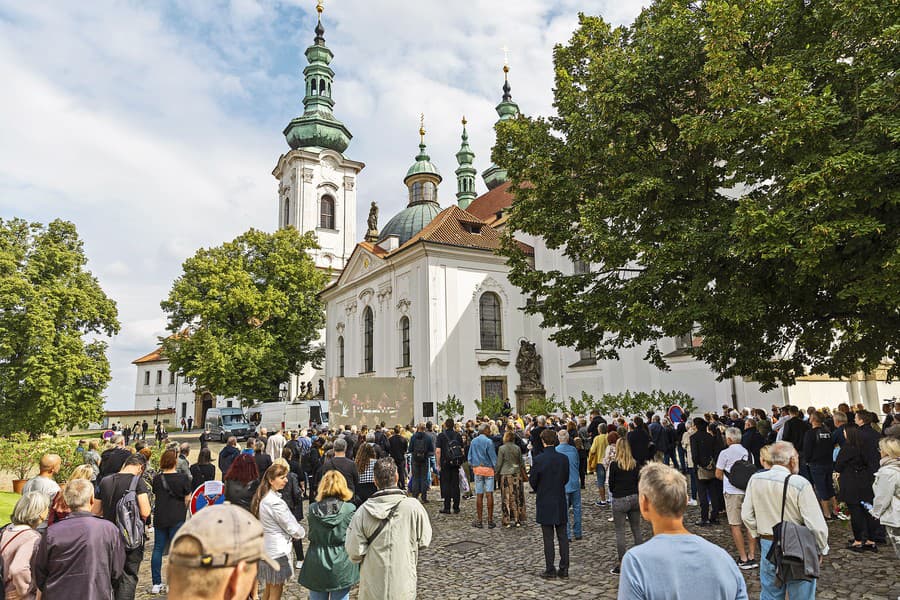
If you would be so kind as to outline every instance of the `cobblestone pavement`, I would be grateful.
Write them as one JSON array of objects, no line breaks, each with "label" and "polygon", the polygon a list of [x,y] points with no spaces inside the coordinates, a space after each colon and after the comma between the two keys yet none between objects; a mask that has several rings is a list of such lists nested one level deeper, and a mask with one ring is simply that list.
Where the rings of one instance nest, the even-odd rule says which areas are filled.
[{"label": "cobblestone pavement", "polygon": [[[419,555],[419,598],[452,600],[476,597],[480,599],[545,598],[555,595],[595,599],[615,599],[617,594],[618,577],[609,573],[615,562],[615,537],[609,509],[595,506],[596,490],[590,489],[584,495],[584,538],[571,544],[570,579],[545,581],[537,577],[543,566],[540,529],[534,522],[534,495],[527,494],[529,522],[520,529],[474,529],[471,524],[474,518],[475,500],[464,500],[460,515],[439,515],[438,489],[432,491],[432,500],[426,505],[434,531],[432,545]],[[824,561],[816,598],[827,600],[893,600],[900,597],[900,583],[894,575],[898,562],[890,546],[881,546],[877,554],[858,555],[844,548],[851,533],[847,522],[830,523],[830,544],[833,552]],[[689,524],[690,529],[732,552],[733,543],[727,526],[695,528]],[[150,595],[149,559],[151,548],[148,544],[140,577],[138,599],[164,598]],[[744,571],[751,598],[759,598],[758,570]],[[291,600],[307,599],[308,594],[293,582],[286,585],[284,598]],[[697,507],[690,507],[685,521],[690,524],[700,516]],[[646,521],[643,528],[646,539],[652,534]],[[702,589],[694,597],[703,599]],[[499,507],[499,491],[495,496]]]}]

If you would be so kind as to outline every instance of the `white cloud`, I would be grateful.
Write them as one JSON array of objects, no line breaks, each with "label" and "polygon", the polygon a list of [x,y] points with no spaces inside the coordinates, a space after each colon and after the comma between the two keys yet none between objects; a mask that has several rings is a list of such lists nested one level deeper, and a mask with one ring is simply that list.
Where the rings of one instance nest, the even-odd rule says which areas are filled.
[{"label": "white cloud", "polygon": [[[0,76],[6,92],[0,96],[0,214],[45,221],[60,217],[76,222],[95,274],[119,307],[122,332],[110,345],[114,380],[107,394],[111,408],[130,408],[135,376],[130,361],[151,350],[166,326],[159,305],[183,263],[198,247],[216,245],[251,227],[273,229],[277,186],[270,173],[285,144],[280,130],[301,108],[303,51],[313,38],[314,13],[311,1],[246,0],[136,4],[107,1],[84,3],[28,3],[0,0]],[[425,112],[429,152],[445,176],[440,195],[444,206],[453,201],[461,115],[466,114],[479,172],[487,168],[502,80],[503,45],[509,46],[513,97],[527,114],[549,114],[552,108],[552,45],[566,41],[577,24],[577,11],[603,15],[617,24],[634,18],[642,1],[581,0],[497,2],[482,0],[467,3],[343,0],[326,4],[326,38],[334,53],[336,113],[355,135],[346,155],[367,163],[359,182],[360,207],[377,200],[384,222],[406,203],[402,178],[417,151],[418,113]]]}]

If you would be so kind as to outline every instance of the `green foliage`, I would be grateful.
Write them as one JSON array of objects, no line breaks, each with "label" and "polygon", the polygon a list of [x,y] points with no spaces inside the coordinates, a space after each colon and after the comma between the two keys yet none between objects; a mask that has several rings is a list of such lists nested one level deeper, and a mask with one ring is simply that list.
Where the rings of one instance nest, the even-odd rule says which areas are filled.
[{"label": "green foliage", "polygon": [[437,402],[437,411],[438,417],[443,419],[450,418],[455,419],[464,415],[464,407],[462,402],[455,395],[448,395],[446,402]]},{"label": "green foliage", "polygon": [[626,391],[620,394],[604,394],[597,403],[595,408],[605,415],[617,413],[623,416],[644,415],[649,411],[660,413],[666,412],[670,406],[677,404],[690,414],[697,410],[693,397],[681,391],[664,392],[660,390],[653,390],[651,393]]},{"label": "green foliage", "polygon": [[550,415],[564,410],[564,404],[556,400],[555,393],[549,397],[535,397],[526,402],[524,409],[526,414],[533,415]]},{"label": "green foliage", "polygon": [[320,363],[324,350],[316,344],[324,324],[324,308],[317,295],[327,282],[327,275],[316,268],[309,251],[317,247],[313,233],[302,235],[290,226],[272,234],[252,230],[218,247],[200,250],[183,264],[183,274],[175,281],[168,298],[160,304],[168,316],[168,328],[174,335],[162,340],[163,350],[173,367],[196,381],[201,388],[213,390],[217,393],[241,398],[243,402],[278,398],[278,386],[292,374],[298,374],[304,363]]},{"label": "green foliage", "polygon": [[504,402],[500,397],[494,396],[488,396],[480,400],[478,398],[474,401],[477,410],[478,416],[486,416],[493,419],[501,415],[503,408]]},{"label": "green foliage", "polygon": [[579,416],[588,415],[591,411],[596,409],[599,410],[601,404],[599,400],[595,400],[594,396],[582,390],[580,398],[569,396],[569,408],[572,413]]},{"label": "green foliage", "polygon": [[56,454],[61,457],[61,463],[60,470],[54,479],[59,483],[64,483],[68,481],[74,469],[78,466],[84,464],[84,459],[82,453],[76,452],[77,444],[77,440],[67,437],[46,437],[37,441],[38,453],[38,461],[41,455],[49,453]]},{"label": "green foliage", "polygon": [[42,452],[37,440],[33,440],[26,432],[16,432],[0,440],[0,470],[15,474],[16,479],[27,479],[31,471],[36,468]]},{"label": "green foliage", "polygon": [[[692,333],[703,342],[689,351],[724,377],[749,376],[765,390],[809,372],[841,376],[873,371],[887,357],[892,377],[900,376],[900,235],[900,121],[897,117],[900,30],[896,1],[708,0],[702,3],[654,0],[629,27],[614,27],[599,17],[583,16],[569,43],[554,50],[556,117],[522,118],[500,122],[492,159],[508,171],[516,198],[503,246],[511,268],[510,279],[526,294],[526,312],[541,315],[557,344],[598,350],[599,358],[616,358],[621,349],[644,346],[647,359],[663,369],[672,343],[659,340]],[[563,248],[569,257],[591,263],[592,272],[579,275],[534,269],[511,237],[517,231],[543,237],[549,248]]]},{"label": "green foliage", "polygon": [[73,223],[56,220],[45,226],[18,219],[0,220],[0,375],[0,436],[22,430],[34,436],[101,420],[103,405],[103,393],[110,380],[110,369],[106,354],[107,344],[94,336],[112,336],[119,331],[116,306],[104,293],[95,277],[85,268],[87,263],[82,244]]}]

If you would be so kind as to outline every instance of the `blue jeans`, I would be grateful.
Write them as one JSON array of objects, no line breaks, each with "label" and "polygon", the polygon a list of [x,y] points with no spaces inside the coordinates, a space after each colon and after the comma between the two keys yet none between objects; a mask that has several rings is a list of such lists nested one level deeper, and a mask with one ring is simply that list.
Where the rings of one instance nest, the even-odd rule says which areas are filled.
[{"label": "blue jeans", "polygon": [[605,489],[606,473],[606,468],[601,464],[596,465],[597,485],[598,489]]},{"label": "blue jeans", "polygon": [[573,520],[567,519],[566,528],[567,537],[573,540],[573,528],[574,530],[574,537],[582,537],[582,514],[581,493],[581,489],[577,489],[573,492],[566,492],[567,506],[573,510]]},{"label": "blue jeans", "polygon": [[176,533],[183,523],[183,522],[172,527],[164,528],[158,526],[154,528],[154,546],[151,559],[151,568],[152,584],[157,585],[162,583],[161,571],[164,552],[171,542]]},{"label": "blue jeans", "polygon": [[351,587],[342,589],[329,592],[322,592],[309,590],[309,600],[348,600]]},{"label": "blue jeans", "polygon": [[786,591],[791,600],[815,600],[816,592],[816,578],[810,581],[800,580],[788,581],[784,587],[777,587],[775,581],[775,566],[766,558],[773,542],[765,539],[760,539],[760,575],[761,587],[760,600],[784,600]]},{"label": "blue jeans", "polygon": [[687,470],[690,476],[690,485],[691,499],[697,500],[697,490],[698,486],[697,482],[696,469],[695,467],[688,467]]},{"label": "blue jeans", "polygon": [[683,448],[680,443],[676,447],[677,454],[678,460],[678,464],[680,465],[680,469],[683,473],[686,472],[687,467],[686,466],[686,452],[684,448]]}]

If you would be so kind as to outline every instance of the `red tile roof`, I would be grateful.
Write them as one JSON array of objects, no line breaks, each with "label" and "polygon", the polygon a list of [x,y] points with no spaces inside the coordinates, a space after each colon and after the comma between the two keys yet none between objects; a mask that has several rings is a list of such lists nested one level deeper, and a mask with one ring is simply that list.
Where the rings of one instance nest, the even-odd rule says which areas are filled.
[{"label": "red tile roof", "polygon": [[137,359],[131,362],[134,364],[140,364],[161,361],[166,359],[162,355],[162,348],[160,347],[150,353]]},{"label": "red tile roof", "polygon": [[500,234],[489,226],[485,222],[460,208],[455,204],[440,213],[425,227],[396,251],[399,251],[421,241],[464,247],[475,248],[496,251],[500,246]]},{"label": "red tile roof", "polygon": [[506,182],[475,199],[465,210],[471,214],[484,221],[489,223],[496,218],[498,212],[508,209],[514,201],[514,197],[509,190],[511,183]]}]

